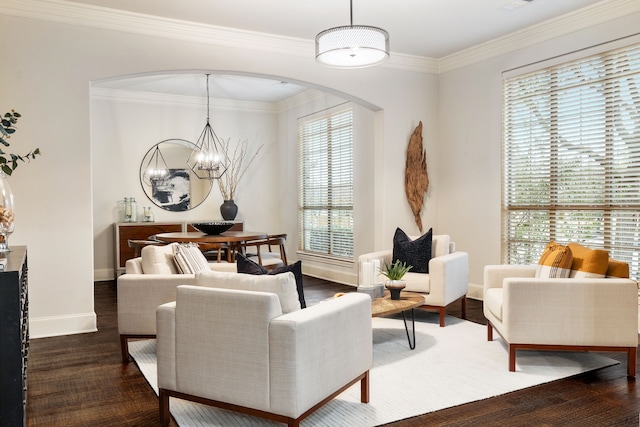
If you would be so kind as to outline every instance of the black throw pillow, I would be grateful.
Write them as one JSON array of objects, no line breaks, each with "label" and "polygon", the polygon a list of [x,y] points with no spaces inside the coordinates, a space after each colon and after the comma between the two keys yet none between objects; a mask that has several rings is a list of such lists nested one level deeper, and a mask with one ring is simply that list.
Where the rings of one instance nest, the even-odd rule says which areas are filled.
[{"label": "black throw pillow", "polygon": [[392,263],[398,260],[412,266],[410,272],[417,273],[429,273],[429,262],[431,258],[432,246],[432,228],[425,234],[413,241],[399,228],[397,228],[394,235],[393,242],[393,252]]},{"label": "black throw pillow", "polygon": [[258,275],[267,274],[267,270],[262,266],[249,259],[244,255],[240,253],[236,253],[236,258],[237,272],[240,273]]},{"label": "black throw pillow", "polygon": [[261,275],[267,274],[270,275],[274,275],[288,272],[292,272],[294,275],[301,308],[306,308],[306,304],[303,289],[303,277],[301,269],[301,260],[293,264],[279,267],[269,270],[249,259],[242,254],[238,253],[236,256],[237,272],[246,274]]}]

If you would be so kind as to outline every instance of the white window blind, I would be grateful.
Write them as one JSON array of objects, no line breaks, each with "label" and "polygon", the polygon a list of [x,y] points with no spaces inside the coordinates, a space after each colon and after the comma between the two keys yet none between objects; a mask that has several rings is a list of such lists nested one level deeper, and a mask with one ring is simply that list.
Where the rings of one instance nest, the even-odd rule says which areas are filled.
[{"label": "white window blind", "polygon": [[611,257],[629,263],[632,278],[639,279],[640,211],[640,44],[632,47],[619,49],[505,80],[503,86],[503,196],[504,204],[503,227],[503,259],[509,263],[535,263],[550,239],[562,243],[577,242],[589,247],[607,249]]},{"label": "white window blind", "polygon": [[299,250],[305,253],[333,257],[341,259],[353,259],[353,128],[351,107],[342,107],[324,113],[299,120],[299,237]]}]

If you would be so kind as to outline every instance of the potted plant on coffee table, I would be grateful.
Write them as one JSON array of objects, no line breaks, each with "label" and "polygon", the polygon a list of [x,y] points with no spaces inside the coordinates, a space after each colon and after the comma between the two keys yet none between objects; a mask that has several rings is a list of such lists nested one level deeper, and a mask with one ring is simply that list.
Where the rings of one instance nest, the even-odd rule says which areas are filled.
[{"label": "potted plant on coffee table", "polygon": [[380,270],[380,274],[384,275],[388,279],[385,284],[385,286],[390,292],[392,300],[399,300],[401,290],[405,288],[406,284],[402,277],[413,267],[397,259],[394,263],[388,264],[383,261],[383,266]]}]

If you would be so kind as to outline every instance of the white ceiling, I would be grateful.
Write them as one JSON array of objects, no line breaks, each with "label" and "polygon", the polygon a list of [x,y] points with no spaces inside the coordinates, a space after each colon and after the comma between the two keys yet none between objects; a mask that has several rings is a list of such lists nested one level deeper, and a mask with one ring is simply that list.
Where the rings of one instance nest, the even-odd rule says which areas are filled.
[{"label": "white ceiling", "polygon": [[[391,51],[432,58],[440,58],[461,50],[599,2],[600,0],[534,0],[530,2],[523,0],[353,0],[353,23],[381,27],[389,32]],[[150,15],[304,39],[313,40],[316,34],[327,28],[349,24],[349,0],[179,0],[72,0],[77,2]],[[526,5],[510,11],[500,7],[515,1]]]},{"label": "white ceiling", "polygon": [[[389,32],[391,51],[416,56],[438,59],[508,34],[586,7],[603,0],[458,0],[353,0],[353,23],[381,27]],[[301,39],[313,40],[316,34],[327,28],[349,24],[349,0],[233,0],[73,0],[74,2],[161,17]],[[214,98],[275,102],[291,96],[304,89],[292,84],[234,76],[223,76],[212,80],[211,93]],[[100,83],[101,87],[202,96],[205,92],[204,75],[164,75]]]}]

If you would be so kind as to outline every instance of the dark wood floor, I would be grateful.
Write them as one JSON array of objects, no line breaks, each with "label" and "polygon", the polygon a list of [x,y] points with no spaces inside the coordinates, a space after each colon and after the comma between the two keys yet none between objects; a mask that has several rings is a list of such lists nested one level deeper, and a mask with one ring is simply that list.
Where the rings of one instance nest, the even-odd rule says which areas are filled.
[{"label": "dark wood floor", "polygon": [[[116,294],[114,282],[96,282],[95,287],[95,310],[97,314],[99,332],[31,340],[29,359],[27,413],[29,426],[65,427],[80,426],[158,426],[157,398],[139,371],[135,363],[121,364],[117,326]],[[548,384],[390,424],[397,427],[457,426],[638,426],[640,403],[635,380],[627,380],[625,357],[608,352],[607,356],[621,360],[621,364]],[[305,295],[308,303],[312,304],[338,292],[354,289],[305,276]],[[467,316],[469,320],[484,324],[481,302],[469,299]],[[459,317],[461,308],[456,304],[447,313]],[[505,369],[507,369],[507,356],[505,352]]]}]

